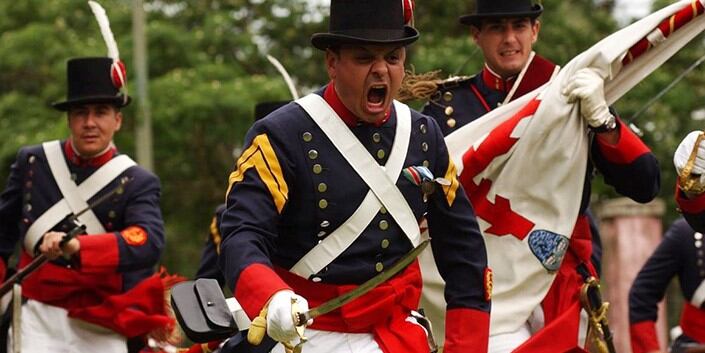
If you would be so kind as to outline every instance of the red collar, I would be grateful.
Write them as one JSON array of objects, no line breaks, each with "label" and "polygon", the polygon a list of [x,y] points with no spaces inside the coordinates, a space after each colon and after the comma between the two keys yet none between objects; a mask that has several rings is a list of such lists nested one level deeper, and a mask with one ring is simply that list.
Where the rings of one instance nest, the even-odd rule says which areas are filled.
[{"label": "red collar", "polygon": [[71,139],[69,137],[64,145],[64,152],[70,162],[75,165],[82,167],[99,167],[106,163],[113,158],[117,151],[116,147],[112,144],[108,149],[97,156],[87,159],[83,158],[74,150]]},{"label": "red collar", "polygon": [[[335,89],[334,81],[330,81],[324,92],[323,98],[341,118],[350,129],[360,124],[364,123],[347,108],[340,99]],[[384,119],[372,124],[378,128],[388,121],[391,114],[391,109],[386,112]]]},{"label": "red collar", "polygon": [[516,79],[516,76],[504,79],[495,73],[485,64],[485,65],[482,71],[482,77],[485,84],[491,89],[502,92],[506,94],[510,91]]}]

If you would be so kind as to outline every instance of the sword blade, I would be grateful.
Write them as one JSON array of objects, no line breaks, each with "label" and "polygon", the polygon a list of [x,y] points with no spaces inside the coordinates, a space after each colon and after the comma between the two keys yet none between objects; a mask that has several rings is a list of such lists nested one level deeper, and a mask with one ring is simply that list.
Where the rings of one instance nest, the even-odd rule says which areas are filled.
[{"label": "sword blade", "polygon": [[406,254],[390,267],[379,274],[373,277],[354,289],[338,297],[332,299],[304,313],[294,313],[295,322],[297,326],[302,326],[309,320],[332,311],[365,294],[382,283],[386,281],[398,273],[412,263],[426,247],[431,240],[427,239]]}]

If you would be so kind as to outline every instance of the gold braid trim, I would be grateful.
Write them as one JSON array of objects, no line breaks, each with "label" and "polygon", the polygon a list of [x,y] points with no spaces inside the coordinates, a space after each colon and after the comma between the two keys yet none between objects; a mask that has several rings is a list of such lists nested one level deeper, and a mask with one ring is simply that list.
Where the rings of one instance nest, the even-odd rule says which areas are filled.
[{"label": "gold braid trim", "polygon": [[416,100],[429,100],[433,94],[436,93],[439,87],[444,81],[440,77],[441,70],[436,70],[420,74],[416,74],[413,66],[411,70],[407,70],[400,89],[397,96],[397,100],[404,102]]}]

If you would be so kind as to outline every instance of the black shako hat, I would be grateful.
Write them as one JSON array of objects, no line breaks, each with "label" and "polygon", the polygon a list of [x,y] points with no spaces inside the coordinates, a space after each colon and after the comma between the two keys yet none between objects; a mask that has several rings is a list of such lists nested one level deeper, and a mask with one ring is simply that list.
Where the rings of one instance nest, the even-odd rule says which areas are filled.
[{"label": "black shako hat", "polygon": [[113,59],[106,57],[86,57],[69,59],[67,63],[67,84],[68,88],[67,99],[62,102],[57,102],[52,104],[54,108],[63,111],[67,111],[73,106],[81,104],[96,103],[109,103],[114,105],[119,108],[128,105],[131,100],[129,96],[124,96],[119,89],[119,85],[114,84],[112,67],[113,63]]},{"label": "black shako hat", "polygon": [[255,115],[254,117],[255,121],[259,120],[281,107],[289,103],[291,101],[264,101],[266,102],[261,102],[255,105]]},{"label": "black shako hat", "polygon": [[342,44],[379,44],[383,45],[392,44],[407,45],[417,40],[419,35],[417,30],[405,24],[404,8],[401,0],[331,0],[329,26],[329,33],[317,33],[312,35],[311,40],[312,45],[322,51],[332,46]]},{"label": "black shako hat", "polygon": [[482,19],[503,18],[526,17],[533,19],[537,18],[543,12],[543,6],[540,4],[531,4],[531,0],[477,0],[476,5],[476,12],[472,14],[464,15],[459,18],[460,24],[479,26]]}]

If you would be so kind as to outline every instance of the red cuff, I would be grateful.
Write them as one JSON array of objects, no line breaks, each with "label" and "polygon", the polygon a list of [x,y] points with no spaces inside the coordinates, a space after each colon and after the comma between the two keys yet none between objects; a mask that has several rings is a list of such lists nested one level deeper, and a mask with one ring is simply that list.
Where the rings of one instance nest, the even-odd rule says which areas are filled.
[{"label": "red cuff", "polygon": [[80,272],[90,274],[112,273],[115,272],[119,263],[119,254],[117,238],[115,233],[103,233],[105,234],[84,235],[76,236],[80,244],[79,256],[78,259]]},{"label": "red cuff", "polygon": [[629,129],[621,120],[617,119],[619,132],[619,139],[616,145],[609,144],[604,138],[597,134],[595,139],[603,157],[609,162],[617,164],[629,164],[642,155],[650,152],[650,149],[642,142],[640,138]]},{"label": "red cuff", "polygon": [[479,352],[485,352],[488,350],[489,328],[490,318],[489,313],[475,309],[459,308],[447,310],[445,323],[446,327],[444,349],[444,353]]},{"label": "red cuff", "polygon": [[675,196],[677,204],[682,212],[692,214],[697,214],[705,211],[705,193],[693,198],[686,198],[679,186],[677,184]]},{"label": "red cuff", "polygon": [[643,353],[660,350],[656,332],[655,323],[654,321],[642,321],[630,325],[631,345],[633,353]]},{"label": "red cuff", "polygon": [[274,271],[272,268],[262,264],[254,263],[245,268],[239,275],[235,288],[234,295],[250,319],[256,317],[274,293],[281,290],[291,289]]}]

